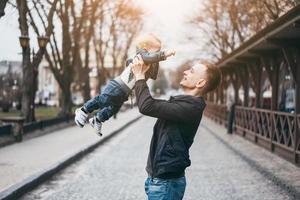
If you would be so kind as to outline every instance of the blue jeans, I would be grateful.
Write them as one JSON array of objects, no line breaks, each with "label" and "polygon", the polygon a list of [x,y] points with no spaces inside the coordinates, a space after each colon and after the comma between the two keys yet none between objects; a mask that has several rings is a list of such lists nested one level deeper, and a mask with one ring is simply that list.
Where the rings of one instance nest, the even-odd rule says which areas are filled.
[{"label": "blue jeans", "polygon": [[145,182],[145,191],[148,197],[148,200],[182,200],[182,199],[184,195],[186,184],[186,180],[185,176],[184,176],[180,178],[170,179],[150,178],[148,177]]},{"label": "blue jeans", "polygon": [[123,102],[127,100],[128,96],[122,89],[120,85],[114,80],[110,80],[106,86],[104,90],[100,95],[96,96],[88,101],[84,104],[84,108],[90,113],[94,111],[94,110],[101,109],[97,114],[96,114],[99,119],[103,122],[109,119],[110,117],[118,112],[123,103]]}]

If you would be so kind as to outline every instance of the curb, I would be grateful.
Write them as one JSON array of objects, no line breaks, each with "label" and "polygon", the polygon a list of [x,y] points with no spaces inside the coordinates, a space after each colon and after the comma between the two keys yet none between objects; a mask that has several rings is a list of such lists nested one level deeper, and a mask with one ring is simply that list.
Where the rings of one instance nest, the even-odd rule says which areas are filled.
[{"label": "curb", "polygon": [[95,149],[100,145],[110,140],[111,139],[130,125],[138,120],[143,116],[139,116],[131,120],[121,127],[102,139],[102,140],[95,142],[94,144],[88,145],[86,147],[72,155],[56,163],[45,170],[42,171],[32,175],[20,182],[0,192],[0,200],[13,200],[18,198],[30,191],[56,174],[57,173],[80,159],[87,154],[91,152]]}]

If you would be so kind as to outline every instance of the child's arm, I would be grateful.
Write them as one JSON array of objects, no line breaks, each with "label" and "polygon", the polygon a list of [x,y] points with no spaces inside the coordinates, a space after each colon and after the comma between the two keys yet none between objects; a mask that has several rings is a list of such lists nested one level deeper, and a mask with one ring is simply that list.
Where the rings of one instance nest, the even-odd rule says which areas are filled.
[{"label": "child's arm", "polygon": [[143,51],[139,53],[141,54],[139,55],[141,55],[143,60],[145,64],[149,64],[156,63],[161,61],[166,60],[166,58],[172,55],[175,55],[175,51],[165,51],[153,52],[149,52]]},{"label": "child's arm", "polygon": [[167,50],[163,52],[165,52],[165,55],[166,57],[175,56],[176,52],[177,51],[171,50]]},{"label": "child's arm", "polygon": [[164,52],[162,51],[158,52],[143,52],[140,54],[145,64],[149,64],[156,63],[161,61],[166,60],[166,57]]}]

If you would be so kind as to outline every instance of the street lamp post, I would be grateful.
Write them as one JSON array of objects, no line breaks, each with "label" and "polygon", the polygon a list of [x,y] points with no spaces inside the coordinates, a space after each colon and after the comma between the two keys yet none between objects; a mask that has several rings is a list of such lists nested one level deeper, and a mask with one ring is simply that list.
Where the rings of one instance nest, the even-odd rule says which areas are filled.
[{"label": "street lamp post", "polygon": [[[38,43],[41,53],[44,54],[46,47],[47,44],[49,40],[50,39],[46,36],[41,35],[43,36],[38,36]],[[35,66],[33,66],[34,70],[34,75],[35,73],[34,80],[34,85],[36,86],[35,91],[36,91],[39,89],[37,88],[38,84],[38,64]]]},{"label": "street lamp post", "polygon": [[20,44],[23,49],[25,49],[29,47],[29,43],[30,39],[28,36],[29,35],[23,35],[19,37]]},{"label": "street lamp post", "polygon": [[41,61],[43,55],[46,48],[46,46],[49,40],[49,38],[45,36],[40,36],[37,38],[39,47],[39,51],[36,55],[33,51],[32,53],[32,57],[29,55],[31,54],[30,49],[30,39],[28,35],[23,35],[19,37],[19,41],[22,48],[23,60],[22,64],[23,66],[23,80],[22,91],[26,93],[25,95],[23,92],[22,103],[22,112],[25,116],[26,121],[33,121],[35,120],[34,113],[34,105],[35,93],[37,89],[38,66]]},{"label": "street lamp post", "polygon": [[32,84],[31,85],[32,77],[32,69],[30,51],[30,39],[28,35],[21,35],[19,38],[20,45],[22,48],[22,69],[23,73],[22,94],[22,115],[25,119],[26,122],[33,121],[34,119],[34,112],[31,108],[32,102],[31,98]]},{"label": "street lamp post", "polygon": [[40,48],[44,50],[45,49],[47,44],[49,40],[49,38],[45,36],[39,36],[38,39],[38,44]]},{"label": "street lamp post", "polygon": [[[30,41],[30,37],[29,39],[28,35],[23,35],[19,37],[19,41],[22,48],[24,48],[24,49],[29,47]],[[38,36],[38,44],[41,49],[45,49],[47,44],[49,40],[49,38],[45,36]]]}]

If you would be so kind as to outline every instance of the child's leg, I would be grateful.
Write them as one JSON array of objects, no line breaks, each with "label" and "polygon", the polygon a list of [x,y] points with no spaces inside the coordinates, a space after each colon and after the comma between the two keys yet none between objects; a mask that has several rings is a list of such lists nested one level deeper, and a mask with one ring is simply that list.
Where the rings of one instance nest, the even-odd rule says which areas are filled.
[{"label": "child's leg", "polygon": [[132,90],[135,84],[135,78],[131,70],[131,67],[129,66],[125,68],[119,77],[120,77],[124,84],[127,85],[128,89],[131,90]]},{"label": "child's leg", "polygon": [[91,125],[94,129],[95,129],[97,134],[101,136],[102,136],[101,130],[102,128],[102,122],[103,122],[109,119],[110,117],[118,112],[121,106],[109,106],[104,108],[100,111],[92,118],[91,117],[89,121]]},{"label": "child's leg", "polygon": [[107,106],[109,107],[105,107],[96,114],[98,119],[102,122],[106,121],[107,120],[112,116],[118,112],[121,106]]},{"label": "child's leg", "polygon": [[[108,105],[108,98],[107,94],[101,94],[87,101],[83,106],[83,107],[76,109],[75,114],[75,122],[78,126],[82,128],[87,121],[88,119],[88,113],[92,113],[95,110],[100,108],[101,109]],[[108,111],[105,111],[105,116],[107,112]]]},{"label": "child's leg", "polygon": [[78,126],[82,128],[85,124],[87,121],[88,117],[88,113],[82,108],[77,108],[75,111],[75,116],[74,120],[77,125]]},{"label": "child's leg", "polygon": [[99,95],[94,97],[86,102],[83,106],[85,110],[89,113],[91,113],[95,110],[104,108],[107,104],[108,97],[107,94],[101,94]]}]

